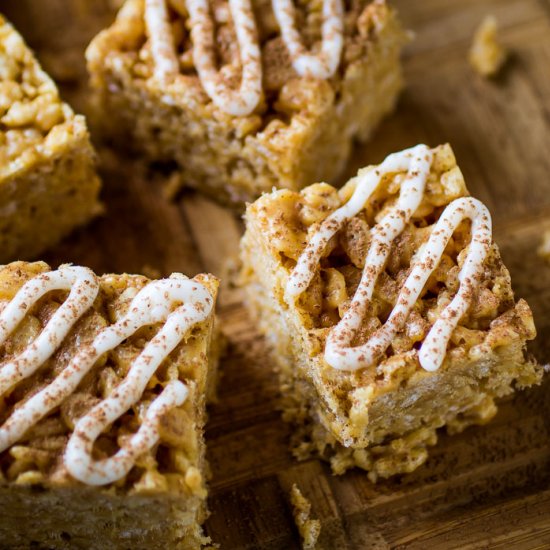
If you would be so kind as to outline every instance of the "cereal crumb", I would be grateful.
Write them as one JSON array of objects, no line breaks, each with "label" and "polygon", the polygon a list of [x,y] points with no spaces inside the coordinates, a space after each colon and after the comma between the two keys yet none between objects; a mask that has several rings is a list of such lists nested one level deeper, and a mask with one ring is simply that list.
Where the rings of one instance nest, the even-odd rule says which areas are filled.
[{"label": "cereal crumb", "polygon": [[476,30],[469,54],[469,60],[473,68],[481,75],[485,77],[490,77],[495,76],[504,64],[509,54],[499,42],[497,38],[497,22],[494,16],[488,14]]},{"label": "cereal crumb", "polygon": [[321,525],[319,520],[310,518],[311,508],[311,504],[309,500],[305,498],[296,484],[293,484],[290,493],[290,498],[293,510],[294,519],[302,540],[302,548],[305,550],[314,550],[321,530]]},{"label": "cereal crumb", "polygon": [[538,255],[545,260],[550,261],[550,230],[548,230],[543,233],[542,241],[537,251]]},{"label": "cereal crumb", "polygon": [[190,466],[187,471],[185,475],[185,483],[190,490],[191,490],[193,494],[202,498],[206,498],[206,489],[204,488],[202,475],[198,469],[194,466]]}]

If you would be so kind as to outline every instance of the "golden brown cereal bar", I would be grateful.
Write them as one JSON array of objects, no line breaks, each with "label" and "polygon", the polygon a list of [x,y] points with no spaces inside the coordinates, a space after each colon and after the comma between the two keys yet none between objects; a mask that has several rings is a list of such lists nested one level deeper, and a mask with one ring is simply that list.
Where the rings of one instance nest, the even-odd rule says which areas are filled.
[{"label": "golden brown cereal bar", "polygon": [[74,113],[68,105],[62,102],[55,84],[41,69],[33,54],[13,27],[0,16],[0,262],[22,259],[30,259],[57,242],[74,228],[87,222],[101,210],[98,198],[100,183],[95,170],[95,154],[91,145],[85,119]]},{"label": "golden brown cereal bar", "polygon": [[[208,71],[208,33],[199,33],[200,10],[191,18],[186,6],[194,6],[197,1],[154,0],[156,9],[148,18],[145,0],[127,0],[113,25],[95,38],[87,51],[88,66],[96,96],[98,121],[104,132],[119,144],[130,144],[152,161],[173,163],[182,176],[183,183],[210,195],[219,201],[241,206],[274,186],[297,190],[316,180],[334,181],[345,165],[354,139],[365,141],[384,115],[392,110],[402,85],[399,56],[406,37],[393,11],[384,0],[346,2],[342,22],[342,48],[336,51],[337,66],[328,78],[321,72],[299,74],[293,64],[288,44],[284,41],[273,8],[280,0],[254,0],[251,14],[245,8],[247,2],[239,2],[257,36],[247,36],[240,52],[231,13],[225,1],[210,2],[210,16],[202,23],[216,27],[216,57],[223,67],[219,73]],[[322,46],[322,1],[296,4],[294,20],[304,47],[318,53]],[[241,57],[245,58],[247,70],[241,71]],[[335,47],[328,35],[327,48]],[[328,0],[329,4],[339,4],[342,0]],[[235,116],[226,111],[235,112],[250,112]]]},{"label": "golden brown cereal bar", "polygon": [[203,433],[206,400],[212,396],[217,363],[217,344],[212,342],[217,279],[207,274],[190,279],[180,274],[154,281],[138,275],[96,275],[88,268],[66,265],[52,272],[45,263],[15,262],[0,269],[0,339],[2,343],[0,374],[0,499],[3,511],[0,521],[1,546],[12,548],[38,548],[196,549],[206,540],[200,527],[206,516],[205,453]]},{"label": "golden brown cereal bar", "polygon": [[296,424],[294,447],[296,455],[303,458],[314,454],[330,460],[335,474],[355,466],[368,470],[371,480],[413,470],[426,460],[429,446],[436,443],[439,427],[455,433],[470,425],[489,421],[495,413],[497,400],[519,388],[539,383],[543,371],[526,356],[525,343],[535,337],[535,328],[530,308],[524,300],[515,301],[509,274],[491,237],[490,216],[483,203],[470,197],[450,146],[431,148],[421,145],[388,157],[381,165],[364,168],[339,191],[326,184],[315,184],[301,191],[279,190],[265,195],[248,207],[242,247],[243,275],[249,302],[273,351],[273,359],[280,368],[285,417]]}]

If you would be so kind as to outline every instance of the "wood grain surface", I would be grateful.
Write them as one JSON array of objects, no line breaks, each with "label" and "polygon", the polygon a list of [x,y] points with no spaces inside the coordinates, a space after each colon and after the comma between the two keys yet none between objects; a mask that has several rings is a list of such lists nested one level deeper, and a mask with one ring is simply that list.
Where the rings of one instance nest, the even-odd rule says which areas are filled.
[{"label": "wood grain surface", "polygon": [[[207,431],[208,453],[212,474],[207,532],[224,549],[294,549],[300,545],[289,502],[289,489],[295,482],[312,504],[312,516],[322,520],[319,548],[332,549],[450,549],[455,548],[550,549],[550,382],[505,402],[493,423],[450,438],[442,434],[427,463],[413,474],[373,485],[359,469],[335,478],[320,461],[296,462],[286,448],[290,428],[282,422],[277,407],[277,383],[262,340],[244,309],[239,290],[233,285],[241,223],[235,216],[199,196],[184,192],[170,203],[162,194],[166,177],[147,171],[137,160],[101,150],[106,215],[71,237],[45,258],[54,264],[71,261],[86,264],[99,272],[124,271],[163,276],[175,270],[191,274],[206,269],[224,278],[218,313],[229,344],[217,404],[211,407]],[[494,217],[497,241],[511,271],[516,292],[528,300],[533,309],[539,335],[531,350],[543,364],[550,361],[550,267],[535,255],[544,228],[550,229],[550,0],[395,0],[405,24],[417,35],[408,48],[404,60],[408,85],[395,114],[384,122],[370,144],[357,150],[348,172],[352,175],[360,165],[381,161],[386,154],[423,141],[432,145],[451,142],[471,192],[488,204]],[[467,62],[467,52],[474,29],[489,12],[499,20],[502,40],[512,57],[497,80],[484,80],[473,72]],[[87,107],[79,83],[64,88],[67,97],[81,110]]]}]

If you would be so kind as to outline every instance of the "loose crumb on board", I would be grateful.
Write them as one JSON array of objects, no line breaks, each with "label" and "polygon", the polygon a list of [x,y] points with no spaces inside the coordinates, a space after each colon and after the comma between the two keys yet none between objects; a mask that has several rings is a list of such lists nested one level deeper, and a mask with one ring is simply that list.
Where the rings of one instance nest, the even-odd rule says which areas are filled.
[{"label": "loose crumb on board", "polygon": [[476,72],[485,77],[490,77],[495,76],[504,64],[508,56],[508,52],[500,43],[497,36],[497,22],[495,16],[487,15],[475,32],[473,40],[469,53],[469,59],[470,63]]},{"label": "loose crumb on board", "polygon": [[543,233],[542,241],[537,251],[538,255],[545,260],[550,261],[550,230],[548,230]]},{"label": "loose crumb on board", "polygon": [[321,529],[321,525],[319,520],[310,518],[311,508],[311,504],[309,500],[305,498],[296,484],[293,484],[290,493],[290,499],[292,506],[294,520],[300,534],[302,541],[302,548],[305,550],[315,550]]}]

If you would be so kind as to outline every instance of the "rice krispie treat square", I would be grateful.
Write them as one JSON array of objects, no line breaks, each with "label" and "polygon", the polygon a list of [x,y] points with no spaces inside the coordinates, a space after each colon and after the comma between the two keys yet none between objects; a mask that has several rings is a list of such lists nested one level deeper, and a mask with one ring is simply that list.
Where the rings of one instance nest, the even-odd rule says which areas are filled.
[{"label": "rice krispie treat square", "polygon": [[0,268],[0,502],[3,512],[0,518],[0,540],[5,548],[196,549],[206,540],[200,527],[206,516],[205,449],[203,438],[206,399],[212,394],[217,358],[212,338],[218,280],[210,275],[199,275],[192,279],[179,274],[155,282],[139,275],[96,275],[88,268],[64,265],[53,271],[43,262],[32,263],[16,262]]},{"label": "rice krispie treat square", "polygon": [[526,356],[525,345],[536,333],[531,312],[525,300],[515,301],[508,272],[492,239],[490,213],[480,201],[470,197],[450,146],[431,148],[421,145],[389,156],[381,165],[364,168],[339,191],[326,184],[312,185],[299,192],[282,189],[265,195],[247,208],[245,234],[242,241],[243,274],[250,303],[273,350],[273,359],[280,369],[285,416],[297,424],[295,451],[300,458],[314,454],[330,460],[335,474],[355,466],[368,470],[371,480],[414,470],[427,459],[428,447],[436,443],[439,427],[455,433],[470,425],[487,422],[497,412],[496,400],[540,381],[543,371]]},{"label": "rice krispie treat square", "polygon": [[95,153],[91,145],[85,119],[75,114],[67,104],[62,102],[54,82],[43,72],[31,51],[10,24],[0,16],[0,262],[22,259],[31,259],[58,241],[76,227],[86,223],[101,210],[98,200],[100,182],[95,170]]},{"label": "rice krispie treat square", "polygon": [[168,162],[180,173],[183,184],[197,189],[222,202],[241,206],[274,186],[298,190],[313,180],[333,181],[345,166],[354,140],[365,141],[385,114],[392,110],[402,86],[400,53],[407,38],[394,12],[384,0],[359,0],[345,4],[340,0],[307,1],[295,4],[286,0],[243,0],[206,2],[202,0],[127,0],[113,25],[94,39],[86,52],[92,85],[95,91],[99,126],[116,142],[133,147],[151,161]]}]

